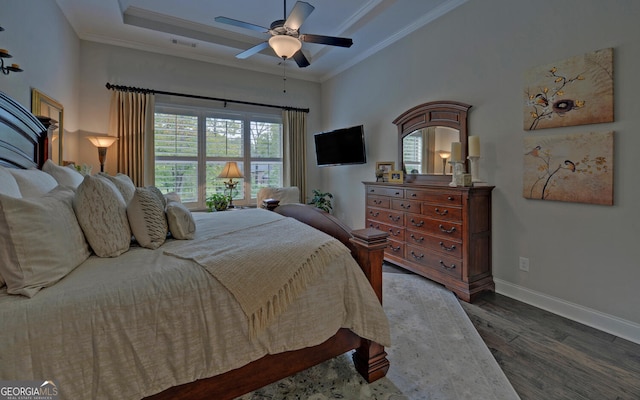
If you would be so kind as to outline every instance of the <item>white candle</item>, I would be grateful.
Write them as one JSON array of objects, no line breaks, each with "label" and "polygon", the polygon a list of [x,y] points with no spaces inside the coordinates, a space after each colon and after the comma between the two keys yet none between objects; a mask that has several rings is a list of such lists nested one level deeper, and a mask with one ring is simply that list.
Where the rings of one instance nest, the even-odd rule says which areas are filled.
[{"label": "white candle", "polygon": [[469,156],[474,157],[480,157],[480,141],[479,136],[469,136],[468,139]]},{"label": "white candle", "polygon": [[461,160],[461,142],[452,142],[451,145],[451,157],[450,161],[453,162],[460,162]]}]

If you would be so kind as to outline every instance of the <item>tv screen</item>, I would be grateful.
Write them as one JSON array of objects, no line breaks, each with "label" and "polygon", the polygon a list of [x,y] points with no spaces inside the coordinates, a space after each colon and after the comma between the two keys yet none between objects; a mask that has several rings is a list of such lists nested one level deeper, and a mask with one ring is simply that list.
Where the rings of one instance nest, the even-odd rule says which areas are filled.
[{"label": "tv screen", "polygon": [[363,125],[339,129],[328,132],[319,133],[314,135],[316,151],[317,165],[322,166],[353,164],[361,164],[366,163],[366,158]]}]

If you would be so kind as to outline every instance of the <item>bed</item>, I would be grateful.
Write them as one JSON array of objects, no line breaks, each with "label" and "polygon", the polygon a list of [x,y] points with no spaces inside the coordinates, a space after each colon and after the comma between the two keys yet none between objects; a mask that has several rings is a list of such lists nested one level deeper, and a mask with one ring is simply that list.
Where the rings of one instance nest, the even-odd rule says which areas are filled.
[{"label": "bed", "polygon": [[[169,238],[155,249],[134,244],[117,256],[97,257],[98,250],[57,279],[32,293],[31,286],[16,294],[12,275],[0,292],[0,381],[53,380],[63,398],[231,399],[352,350],[355,368],[370,383],[384,376],[389,367],[383,345],[390,345],[388,322],[382,310],[382,262],[387,234],[371,229],[351,231],[330,215],[307,205],[289,204],[270,211],[257,209],[190,214],[197,228],[189,241]],[[44,125],[17,102],[0,92],[0,165],[5,170],[42,168],[48,158],[48,133]],[[307,236],[320,245],[305,258],[295,254],[304,246],[286,247]],[[70,188],[60,184],[45,196],[79,196],[82,185],[70,194]],[[0,214],[21,203],[0,195]],[[283,287],[276,277],[285,271],[298,271]],[[257,284],[273,280],[280,289],[272,293]],[[281,247],[280,255],[265,256]],[[101,180],[87,177],[83,181]]]}]

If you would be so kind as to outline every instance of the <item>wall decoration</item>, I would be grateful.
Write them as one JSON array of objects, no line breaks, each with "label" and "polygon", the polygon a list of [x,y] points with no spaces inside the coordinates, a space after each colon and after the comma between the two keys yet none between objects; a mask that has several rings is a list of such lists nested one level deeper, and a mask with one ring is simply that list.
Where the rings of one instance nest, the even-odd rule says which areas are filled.
[{"label": "wall decoration", "polygon": [[613,158],[614,136],[612,131],[604,133],[589,133],[531,137],[524,137],[523,197],[530,199],[550,200],[607,205],[613,205]]},{"label": "wall decoration", "polygon": [[525,72],[524,103],[524,130],[531,130],[608,122],[613,122],[613,48],[608,48],[574,57],[561,61],[533,68]]}]

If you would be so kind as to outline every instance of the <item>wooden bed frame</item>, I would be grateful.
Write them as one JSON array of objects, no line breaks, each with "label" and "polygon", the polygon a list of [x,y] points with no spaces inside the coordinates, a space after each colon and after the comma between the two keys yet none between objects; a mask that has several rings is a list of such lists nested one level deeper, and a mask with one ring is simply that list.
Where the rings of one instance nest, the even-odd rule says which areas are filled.
[{"label": "wooden bed frame", "polygon": [[[361,338],[344,327],[322,344],[309,348],[266,356],[237,369],[212,377],[173,387],[147,398],[155,400],[198,399],[232,399],[355,349],[353,356],[355,367],[367,382],[372,382],[386,375],[389,365],[383,346],[371,341]],[[40,168],[50,156],[50,127],[46,118],[40,120],[13,99],[0,92],[0,164],[12,168]],[[352,231],[331,215],[314,207],[298,204],[278,206],[274,212],[295,218],[337,238],[349,248],[371,284],[380,301],[382,301],[382,266],[384,249],[387,245],[387,233],[372,228]]]}]

